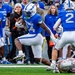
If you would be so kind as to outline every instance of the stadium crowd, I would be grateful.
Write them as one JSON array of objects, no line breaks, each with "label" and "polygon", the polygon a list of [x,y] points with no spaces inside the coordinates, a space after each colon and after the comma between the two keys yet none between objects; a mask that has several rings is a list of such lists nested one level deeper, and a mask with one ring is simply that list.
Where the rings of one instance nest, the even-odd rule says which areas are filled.
[{"label": "stadium crowd", "polygon": [[[67,38],[70,37],[70,34],[74,35],[75,33],[75,26],[73,25],[71,26],[72,23],[75,24],[75,20],[74,22],[75,16],[75,0],[0,0],[0,64],[34,64],[34,63],[38,64],[42,63],[49,66],[47,69],[47,70],[54,69],[54,72],[59,72],[59,69],[58,71],[60,64],[57,69],[56,60],[58,63],[64,60],[66,60],[66,61],[67,65],[69,63],[67,61],[69,61],[75,60],[75,51],[74,50],[75,46],[74,41],[75,43],[74,37],[73,39],[74,36],[69,39]],[[42,57],[42,47],[45,42],[43,41],[46,40],[47,46],[47,52],[49,60],[49,61],[46,59]],[[70,64],[65,67],[69,66],[68,69],[72,68],[72,64]],[[64,33],[69,31],[74,32],[72,33],[66,33],[66,34]],[[67,12],[66,15],[66,17],[64,16],[65,12]],[[63,35],[68,36],[62,38]],[[49,11],[45,13],[44,12],[45,10]],[[75,65],[73,61],[73,64],[75,69]],[[67,59],[68,58],[74,58],[74,59]],[[62,63],[63,67],[65,64]],[[73,11],[70,11],[71,9]],[[63,68],[62,65],[61,67]],[[65,21],[64,19],[65,17]],[[67,35],[69,34],[69,36]],[[64,40],[65,38],[65,42]],[[69,13],[70,12],[70,15]]]}]

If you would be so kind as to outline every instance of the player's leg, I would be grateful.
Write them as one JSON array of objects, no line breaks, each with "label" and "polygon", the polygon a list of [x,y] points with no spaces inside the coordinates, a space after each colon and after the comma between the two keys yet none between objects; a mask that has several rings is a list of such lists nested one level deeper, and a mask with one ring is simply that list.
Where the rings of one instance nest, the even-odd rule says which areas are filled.
[{"label": "player's leg", "polygon": [[[75,39],[73,39],[75,34],[75,32],[65,32],[63,33],[61,38],[55,46],[55,47],[52,53],[52,60],[51,67],[54,69],[56,69],[56,62],[58,53],[58,49],[59,50],[65,46],[66,44],[71,43],[71,45],[74,41],[75,43]],[[68,35],[71,34],[70,36]],[[75,45],[74,44],[74,46],[75,46]]]},{"label": "player's leg", "polygon": [[19,40],[20,39],[16,38],[15,41],[16,48],[18,49],[18,55],[12,59],[17,59],[17,60],[21,59],[25,57],[25,55],[22,50],[22,45]]},{"label": "player's leg", "polygon": [[67,54],[69,55],[71,54],[68,54],[68,53],[70,50],[69,45],[64,46],[60,51],[59,49],[59,54],[58,61],[59,63],[62,59],[63,60],[67,58]]},{"label": "player's leg", "polygon": [[44,64],[50,66],[50,62],[46,59],[42,57],[42,45],[36,45],[32,46],[32,48],[35,60]]},{"label": "player's leg", "polygon": [[58,61],[59,63],[62,59],[63,60],[67,58],[70,58],[71,56],[71,46],[72,45],[68,44],[66,45],[61,49],[63,50],[59,50],[59,54]]},{"label": "player's leg", "polygon": [[[40,44],[44,41],[43,40],[41,34],[35,35],[37,34],[28,34],[21,36],[16,39],[15,38],[15,43],[17,50],[18,48],[19,54],[21,56],[17,57],[13,58],[16,59],[17,59],[21,57],[22,56],[23,57],[25,57],[22,51],[22,44],[25,45],[31,46],[32,45]],[[40,39],[41,41],[39,41]],[[41,40],[41,39],[42,39],[42,40]]]},{"label": "player's leg", "polygon": [[0,63],[5,64],[11,64],[9,61],[8,62],[5,56],[4,47],[4,43],[5,43],[3,38],[1,38],[0,41],[0,54],[2,57],[2,62]]},{"label": "player's leg", "polygon": [[60,51],[59,49],[58,56],[58,62],[62,60],[62,55],[63,47]]},{"label": "player's leg", "polygon": [[61,38],[55,46],[54,50],[52,52],[52,61],[51,66],[54,70],[56,67],[56,62],[58,55],[58,50],[62,49],[68,42],[67,43],[68,39],[67,37],[69,36],[64,36],[68,34],[64,33],[63,33]]},{"label": "player's leg", "polygon": [[8,61],[7,60],[5,56],[4,47],[3,45],[1,48],[0,46],[0,55],[2,56],[2,60],[1,64],[12,64]]},{"label": "player's leg", "polygon": [[4,46],[0,47],[0,53],[2,57],[2,59],[5,55],[4,54]]}]

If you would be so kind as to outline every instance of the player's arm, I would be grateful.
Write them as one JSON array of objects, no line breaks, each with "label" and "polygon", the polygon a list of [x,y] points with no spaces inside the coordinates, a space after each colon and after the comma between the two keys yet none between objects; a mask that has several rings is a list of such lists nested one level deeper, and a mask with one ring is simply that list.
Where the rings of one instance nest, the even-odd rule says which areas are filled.
[{"label": "player's arm", "polygon": [[57,30],[61,23],[61,19],[59,18],[56,22],[53,27],[54,30]]},{"label": "player's arm", "polygon": [[39,26],[46,30],[50,35],[50,36],[52,40],[52,41],[56,43],[57,41],[55,37],[54,36],[54,35],[50,29],[46,26],[44,22],[43,22],[39,24]]},{"label": "player's arm", "polygon": [[44,22],[40,23],[39,24],[40,28],[41,27],[45,30],[50,34],[51,34],[51,33],[50,29],[46,26]]}]

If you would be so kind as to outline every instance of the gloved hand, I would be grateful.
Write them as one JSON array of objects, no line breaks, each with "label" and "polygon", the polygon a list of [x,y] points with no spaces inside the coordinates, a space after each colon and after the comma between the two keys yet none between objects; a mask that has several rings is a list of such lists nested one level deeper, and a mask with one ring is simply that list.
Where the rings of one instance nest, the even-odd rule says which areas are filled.
[{"label": "gloved hand", "polygon": [[19,28],[24,28],[24,26],[21,22],[20,24],[20,21],[19,21],[15,23],[15,26]]}]

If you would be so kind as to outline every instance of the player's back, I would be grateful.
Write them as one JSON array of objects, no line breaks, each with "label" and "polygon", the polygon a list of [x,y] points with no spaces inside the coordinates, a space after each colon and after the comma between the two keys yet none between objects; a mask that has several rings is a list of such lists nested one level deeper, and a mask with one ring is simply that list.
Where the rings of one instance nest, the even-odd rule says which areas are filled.
[{"label": "player's back", "polygon": [[59,13],[59,18],[60,16],[62,24],[63,28],[63,31],[75,31],[75,10],[69,9],[67,10],[65,10]]}]

